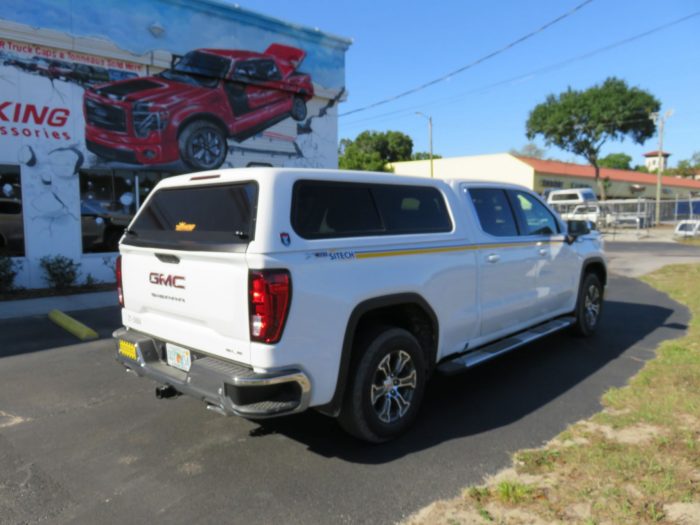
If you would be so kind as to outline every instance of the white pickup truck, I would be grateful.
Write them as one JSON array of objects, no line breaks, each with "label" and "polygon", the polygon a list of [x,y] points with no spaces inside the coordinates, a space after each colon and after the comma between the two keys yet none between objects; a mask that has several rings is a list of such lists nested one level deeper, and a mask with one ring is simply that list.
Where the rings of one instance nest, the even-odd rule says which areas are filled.
[{"label": "white pickup truck", "polygon": [[151,193],[122,238],[117,268],[123,327],[115,332],[117,360],[132,372],[156,380],[158,398],[184,393],[202,400],[214,412],[260,418],[296,413],[311,407],[338,419],[346,430],[364,440],[382,442],[403,432],[415,420],[427,381],[434,372],[457,373],[566,327],[588,337],[598,326],[607,274],[600,236],[580,223],[563,223],[537,195],[519,186],[457,180],[445,181],[374,173],[272,168],[252,168],[198,173],[165,179]]},{"label": "white pickup truck", "polygon": [[575,206],[571,212],[560,214],[561,218],[566,221],[571,220],[591,222],[598,229],[611,226],[615,223],[615,216],[604,207],[596,203],[589,203]]}]

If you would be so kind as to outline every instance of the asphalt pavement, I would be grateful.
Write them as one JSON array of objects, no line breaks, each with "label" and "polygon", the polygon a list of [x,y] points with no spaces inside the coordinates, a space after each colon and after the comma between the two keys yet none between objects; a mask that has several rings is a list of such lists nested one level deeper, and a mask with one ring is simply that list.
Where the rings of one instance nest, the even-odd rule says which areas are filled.
[{"label": "asphalt pavement", "polygon": [[98,331],[104,339],[80,344],[41,316],[0,321],[0,523],[250,523],[394,523],[432,501],[458,494],[461,488],[509,464],[509,454],[521,448],[539,446],[576,421],[600,410],[599,397],[610,387],[622,385],[642,367],[662,340],[683,335],[690,317],[687,310],[640,281],[620,276],[610,277],[603,317],[596,337],[580,340],[562,332],[457,377],[436,377],[429,386],[423,408],[414,429],[396,441],[378,446],[363,444],[344,434],[333,420],[312,411],[260,424],[237,417],[223,417],[205,410],[201,403],[187,397],[156,401],[152,382],[126,374],[113,358],[113,343],[107,337],[119,323],[119,310],[114,307],[75,312],[74,316]]}]

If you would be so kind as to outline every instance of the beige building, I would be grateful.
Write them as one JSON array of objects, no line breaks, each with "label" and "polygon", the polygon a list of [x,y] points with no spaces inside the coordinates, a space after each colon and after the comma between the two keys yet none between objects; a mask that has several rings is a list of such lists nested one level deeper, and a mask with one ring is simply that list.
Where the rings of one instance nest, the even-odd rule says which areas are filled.
[{"label": "beige building", "polygon": [[[509,153],[434,159],[434,176],[441,178],[458,178],[519,184],[540,193],[547,189],[565,189],[583,187],[592,187],[597,193],[593,166],[516,156]],[[656,175],[627,170],[600,168],[600,176],[605,183],[607,198],[635,198],[639,197],[656,198]],[[689,194],[700,194],[700,181],[682,178],[663,176],[662,199],[688,198]],[[415,161],[398,162],[391,165],[396,174],[430,177],[430,160]]]}]

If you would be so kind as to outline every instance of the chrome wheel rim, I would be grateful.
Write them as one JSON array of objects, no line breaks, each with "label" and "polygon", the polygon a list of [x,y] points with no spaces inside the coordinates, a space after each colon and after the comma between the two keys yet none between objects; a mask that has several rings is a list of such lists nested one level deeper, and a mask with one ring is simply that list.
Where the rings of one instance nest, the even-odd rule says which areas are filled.
[{"label": "chrome wheel rim", "polygon": [[221,157],[224,150],[224,146],[223,141],[220,135],[211,129],[206,129],[199,132],[192,137],[190,148],[191,157],[196,161],[199,166],[206,168],[212,168],[216,167]]},{"label": "chrome wheel rim", "polygon": [[587,290],[584,300],[584,313],[586,322],[589,327],[594,327],[597,323],[601,305],[601,295],[598,287],[594,285],[590,285]]},{"label": "chrome wheel rim", "polygon": [[413,397],[417,384],[417,372],[411,356],[405,350],[395,350],[386,355],[380,362],[375,372],[370,390],[370,400],[373,408],[380,421],[389,424],[393,423],[404,417],[410,408]]}]

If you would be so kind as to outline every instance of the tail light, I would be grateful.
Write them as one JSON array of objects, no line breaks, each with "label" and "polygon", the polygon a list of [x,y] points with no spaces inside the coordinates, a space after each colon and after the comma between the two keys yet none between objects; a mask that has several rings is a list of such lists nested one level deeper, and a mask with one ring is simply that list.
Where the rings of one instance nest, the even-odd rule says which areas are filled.
[{"label": "tail light", "polygon": [[291,297],[291,276],[287,270],[256,270],[249,273],[249,300],[250,334],[251,340],[271,344],[279,341],[287,318]]},{"label": "tail light", "polygon": [[119,305],[124,309],[124,298],[122,280],[122,257],[120,254],[116,259],[116,267],[115,274],[116,272],[117,289]]}]

